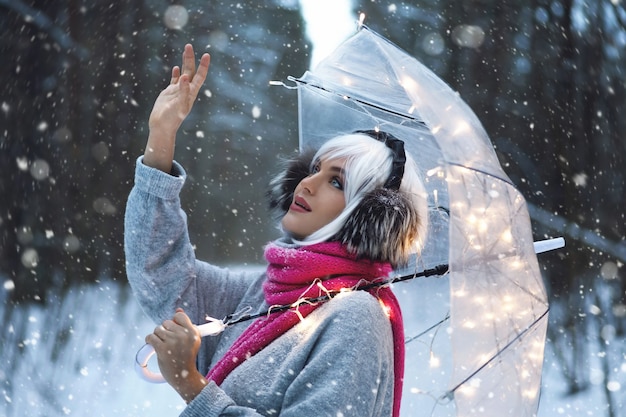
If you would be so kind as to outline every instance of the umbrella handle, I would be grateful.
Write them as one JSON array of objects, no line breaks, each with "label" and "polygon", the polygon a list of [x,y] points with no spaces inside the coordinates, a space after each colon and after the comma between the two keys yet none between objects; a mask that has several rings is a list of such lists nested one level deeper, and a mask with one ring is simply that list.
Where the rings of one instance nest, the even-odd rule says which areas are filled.
[{"label": "umbrella handle", "polygon": [[155,353],[154,349],[150,344],[145,344],[136,354],[135,366],[135,370],[139,376],[143,379],[148,382],[155,383],[162,383],[166,382],[163,376],[159,373],[152,372],[148,367],[148,362]]},{"label": "umbrella handle", "polygon": [[[156,383],[162,383],[166,382],[165,378],[159,373],[151,371],[148,367],[148,362],[155,353],[153,346],[146,344],[136,353],[135,364],[135,370],[139,376],[147,382]],[[211,318],[207,318],[208,322],[204,324],[195,326],[202,337],[216,335],[222,332],[226,327],[223,321]]]},{"label": "umbrella handle", "polygon": [[565,241],[563,237],[556,238],[538,241],[534,242],[535,253],[538,254],[549,251],[561,248],[565,246]]}]

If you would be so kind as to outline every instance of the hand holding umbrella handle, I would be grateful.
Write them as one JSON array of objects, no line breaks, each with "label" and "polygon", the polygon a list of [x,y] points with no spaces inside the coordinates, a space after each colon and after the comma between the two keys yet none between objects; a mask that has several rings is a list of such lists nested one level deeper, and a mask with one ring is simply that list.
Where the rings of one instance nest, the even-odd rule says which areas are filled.
[{"label": "hand holding umbrella handle", "polygon": [[[148,363],[150,359],[155,353],[154,347],[146,343],[136,354],[135,369],[139,376],[145,380],[152,383],[162,383],[166,382],[163,376],[159,373],[151,371],[148,367]],[[223,321],[211,318],[206,318],[209,320],[207,323],[195,326],[202,337],[216,335],[222,332],[226,327]]]}]

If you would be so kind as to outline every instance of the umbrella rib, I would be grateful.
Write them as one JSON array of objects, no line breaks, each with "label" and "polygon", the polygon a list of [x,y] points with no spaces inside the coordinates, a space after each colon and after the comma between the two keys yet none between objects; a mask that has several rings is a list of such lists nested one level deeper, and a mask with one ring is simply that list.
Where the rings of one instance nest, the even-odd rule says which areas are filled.
[{"label": "umbrella rib", "polygon": [[514,343],[527,333],[539,323],[549,312],[549,308],[547,308],[543,314],[542,314],[534,321],[521,332],[513,339],[506,344],[503,348],[499,350],[487,361],[459,383],[447,392],[442,398],[448,398],[462,386],[482,370],[485,368]]},{"label": "umbrella rib", "polygon": [[[537,302],[543,305],[547,305],[548,303],[547,299],[541,298],[541,295],[546,296],[543,293],[538,295],[529,290],[528,288],[523,286],[521,283],[510,278],[506,273],[502,273],[502,278],[506,280],[510,284],[511,284],[520,291],[536,301]],[[501,272],[500,269],[497,269],[498,272]]]},{"label": "umbrella rib", "polygon": [[[387,280],[379,281],[357,287],[355,290],[367,290],[390,285],[395,283],[409,280],[420,277],[424,278],[436,275],[445,275],[448,271],[448,264],[441,264],[430,269],[426,269],[420,272],[406,275]],[[283,305],[273,306],[262,312],[254,314],[244,314],[235,319],[235,314],[230,314],[224,318],[223,323],[227,326],[263,317],[273,313],[286,311],[294,307],[293,303]],[[327,301],[333,298],[342,291],[330,291],[320,297],[302,299],[302,301],[309,303],[318,303]]]},{"label": "umbrella rib", "polygon": [[457,162],[453,162],[448,160],[444,161],[449,165],[459,167],[463,169],[465,169],[491,177],[499,180],[514,187],[516,186],[511,182],[511,181],[501,177],[489,172],[476,168],[465,165]]},{"label": "umbrella rib", "polygon": [[330,90],[326,88],[303,80],[299,78],[289,77],[292,81],[306,85],[337,96],[348,99],[354,102],[371,107],[378,110],[397,116],[414,121],[418,123],[427,128],[428,128],[425,122],[415,117],[377,105],[351,96]]}]

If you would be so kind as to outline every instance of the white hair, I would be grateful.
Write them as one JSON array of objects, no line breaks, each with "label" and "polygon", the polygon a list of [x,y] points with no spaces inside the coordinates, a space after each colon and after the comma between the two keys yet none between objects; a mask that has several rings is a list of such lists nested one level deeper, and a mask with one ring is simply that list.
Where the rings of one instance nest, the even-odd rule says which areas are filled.
[{"label": "white hair", "polygon": [[[362,200],[365,194],[383,186],[389,177],[393,160],[393,153],[386,144],[365,134],[354,133],[335,137],[324,143],[316,153],[313,159],[313,164],[320,160],[345,159],[345,178],[344,191],[346,206],[337,218],[297,243],[304,245],[309,245],[327,241],[340,231],[354,210]],[[415,250],[421,249],[426,236],[428,215],[426,192],[415,163],[411,156],[407,153],[404,173],[399,190],[409,196],[412,203],[421,220],[419,228],[416,232]]]}]

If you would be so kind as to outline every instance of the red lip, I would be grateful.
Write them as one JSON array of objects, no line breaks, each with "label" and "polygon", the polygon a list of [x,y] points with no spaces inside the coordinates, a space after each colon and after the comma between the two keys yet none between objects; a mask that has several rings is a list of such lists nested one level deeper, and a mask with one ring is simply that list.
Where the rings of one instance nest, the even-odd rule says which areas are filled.
[{"label": "red lip", "polygon": [[299,212],[310,212],[311,208],[307,202],[302,197],[296,196],[294,199],[293,203],[291,204],[290,209],[291,210]]}]

